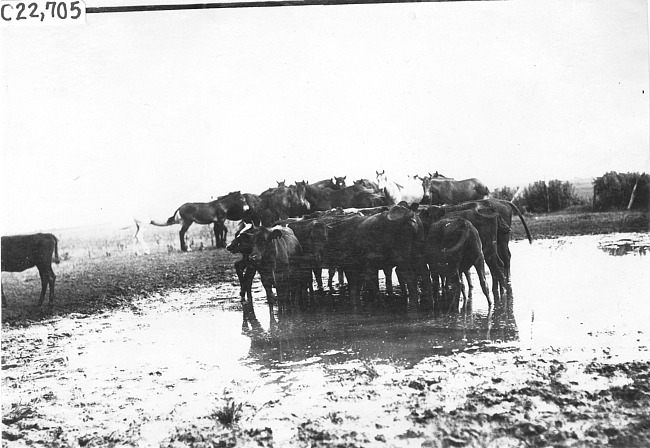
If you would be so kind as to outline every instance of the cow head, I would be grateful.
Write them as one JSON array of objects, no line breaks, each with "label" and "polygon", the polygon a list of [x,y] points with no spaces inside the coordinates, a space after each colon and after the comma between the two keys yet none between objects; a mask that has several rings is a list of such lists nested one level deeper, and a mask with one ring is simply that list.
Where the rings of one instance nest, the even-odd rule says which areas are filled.
[{"label": "cow head", "polygon": [[347,176],[339,177],[334,176],[333,182],[336,188],[340,190],[341,189],[346,188],[346,185],[345,180]]},{"label": "cow head", "polygon": [[324,222],[314,221],[310,226],[308,237],[310,247],[302,249],[308,249],[305,255],[317,261],[322,260],[322,253],[328,240],[328,227]]},{"label": "cow head", "polygon": [[251,261],[262,261],[270,250],[274,240],[282,237],[283,235],[282,231],[277,228],[271,229],[260,227],[255,229],[251,236],[251,243],[252,247],[250,257]]},{"label": "cow head", "polygon": [[251,223],[247,224],[237,232],[232,242],[228,245],[226,247],[227,250],[232,253],[250,254],[252,249],[252,241],[251,239],[254,227]]}]

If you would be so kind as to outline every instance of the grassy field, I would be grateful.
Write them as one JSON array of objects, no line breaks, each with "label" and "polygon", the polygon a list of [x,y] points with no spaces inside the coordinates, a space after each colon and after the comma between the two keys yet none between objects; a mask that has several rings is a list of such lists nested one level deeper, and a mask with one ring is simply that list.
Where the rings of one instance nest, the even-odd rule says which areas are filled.
[{"label": "grassy field", "polygon": [[[183,253],[179,251],[178,226],[145,229],[145,236],[151,254],[137,256],[133,242],[133,229],[91,228],[66,229],[52,232],[59,238],[60,264],[53,267],[57,275],[55,305],[47,305],[48,297],[43,307],[37,307],[40,282],[37,270],[31,269],[22,273],[3,273],[3,287],[10,305],[2,309],[2,323],[12,325],[27,325],[32,321],[44,320],[54,316],[72,313],[88,314],[121,307],[128,307],[133,300],[173,288],[189,288],[226,282],[237,284],[233,263],[241,257],[220,249],[214,249],[211,227],[194,225],[190,229],[186,237],[193,252]],[[650,228],[648,213],[634,212],[617,212],[593,213],[576,211],[550,214],[526,215],[525,219],[534,238],[553,238],[561,236],[621,232],[647,232]],[[515,240],[525,238],[524,230],[518,218],[512,224],[512,235]],[[232,238],[235,228],[231,226],[228,239]]]}]

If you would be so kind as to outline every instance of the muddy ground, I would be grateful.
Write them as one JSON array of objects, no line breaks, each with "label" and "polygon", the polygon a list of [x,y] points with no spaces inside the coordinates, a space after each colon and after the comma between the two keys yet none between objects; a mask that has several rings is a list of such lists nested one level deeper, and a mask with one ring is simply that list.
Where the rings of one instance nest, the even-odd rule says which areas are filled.
[{"label": "muddy ground", "polygon": [[312,307],[275,324],[269,317],[259,283],[254,284],[257,320],[243,324],[232,262],[238,259],[222,250],[118,257],[58,266],[58,299],[53,306],[35,307],[38,276],[23,274],[4,279],[11,306],[3,310],[2,355],[2,446],[398,446],[494,446],[650,446],[650,366],[647,291],[650,264],[646,254],[650,244],[646,233],[561,238],[513,243],[513,297],[489,312],[479,292],[475,296],[471,313],[438,315],[390,295],[355,312],[348,307],[344,289],[316,295]]}]

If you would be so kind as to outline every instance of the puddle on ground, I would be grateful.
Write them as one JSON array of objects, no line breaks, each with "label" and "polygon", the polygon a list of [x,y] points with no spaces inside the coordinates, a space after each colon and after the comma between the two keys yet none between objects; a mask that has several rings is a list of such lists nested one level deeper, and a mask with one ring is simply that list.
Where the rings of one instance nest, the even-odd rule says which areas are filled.
[{"label": "puddle on ground", "polygon": [[[647,299],[650,259],[637,249],[618,257],[610,257],[607,248],[616,240],[637,248],[647,243],[647,235],[627,234],[623,235],[572,237],[511,244],[513,300],[489,312],[480,290],[474,292],[474,306],[471,313],[437,315],[414,306],[368,303],[355,313],[345,304],[345,294],[315,295],[318,305],[275,323],[271,321],[261,285],[256,281],[253,289],[257,319],[244,324],[236,285],[226,283],[212,287],[173,292],[137,303],[138,312],[122,311],[80,319],[73,316],[21,329],[4,329],[2,353],[3,416],[11,404],[39,402],[42,427],[61,425],[79,434],[129,430],[130,421],[143,422],[139,430],[143,445],[157,445],[177,424],[209,415],[226,396],[259,408],[299,390],[321,390],[334,372],[416,368],[420,362],[435,355],[521,349],[525,347],[610,347],[620,356],[646,350],[650,340],[647,325],[650,318],[650,303]],[[274,441],[279,444],[291,437],[287,426],[273,427]]]},{"label": "puddle on ground", "polygon": [[616,235],[604,238],[598,243],[598,248],[612,256],[622,256],[630,254],[645,256],[650,250],[650,234],[637,235],[634,237],[630,237],[626,235]]}]

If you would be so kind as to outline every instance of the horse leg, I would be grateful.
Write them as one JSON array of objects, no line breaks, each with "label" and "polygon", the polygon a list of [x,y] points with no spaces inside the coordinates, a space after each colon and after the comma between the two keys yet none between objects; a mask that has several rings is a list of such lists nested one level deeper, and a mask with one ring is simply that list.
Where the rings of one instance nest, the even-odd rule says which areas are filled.
[{"label": "horse leg", "polygon": [[185,235],[192,223],[192,221],[188,222],[183,221],[182,227],[181,228],[179,232],[181,251],[185,252],[189,251],[188,250],[185,240]]},{"label": "horse leg", "polygon": [[225,226],[225,222],[221,220],[214,222],[213,227],[215,238],[215,244],[216,248],[223,248],[226,246],[225,241],[226,239],[227,229]]}]

